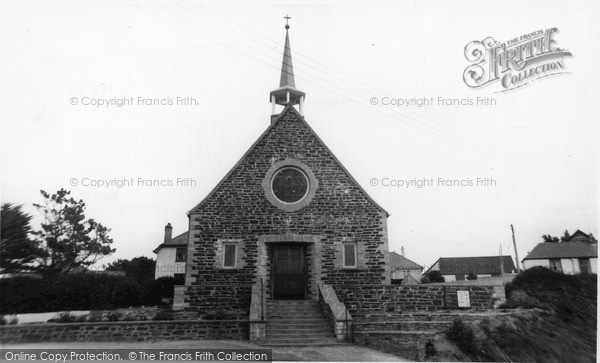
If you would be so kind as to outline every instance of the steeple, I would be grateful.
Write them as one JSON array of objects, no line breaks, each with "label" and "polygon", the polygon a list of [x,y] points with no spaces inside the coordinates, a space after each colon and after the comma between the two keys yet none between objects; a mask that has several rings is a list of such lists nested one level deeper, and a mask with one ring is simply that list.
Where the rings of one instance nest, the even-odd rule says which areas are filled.
[{"label": "steeple", "polygon": [[303,114],[303,106],[305,95],[305,93],[295,88],[295,84],[289,37],[289,26],[288,21],[291,17],[285,16],[286,22],[285,28],[286,32],[285,43],[279,88],[278,88],[270,92],[270,100],[272,104],[272,112],[275,116],[275,105],[287,105],[289,104],[294,105],[298,104],[300,108],[298,113]]}]

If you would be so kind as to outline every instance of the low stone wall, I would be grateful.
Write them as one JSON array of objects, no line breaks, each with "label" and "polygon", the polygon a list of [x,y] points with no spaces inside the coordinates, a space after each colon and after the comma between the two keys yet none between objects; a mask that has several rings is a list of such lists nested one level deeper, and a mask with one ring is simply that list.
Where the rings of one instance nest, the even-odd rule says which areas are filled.
[{"label": "low stone wall", "polygon": [[15,343],[44,342],[98,341],[116,341],[123,342],[165,340],[225,339],[242,340],[247,340],[249,332],[249,322],[237,320],[220,320],[208,321],[197,320],[193,321],[153,321],[121,322],[73,323],[56,323],[38,324],[8,325],[0,327],[0,342],[4,344]]},{"label": "low stone wall", "polygon": [[347,285],[335,287],[337,295],[345,304],[353,316],[367,316],[372,314],[393,313],[401,313],[407,311],[433,311],[453,309],[460,309],[458,305],[457,290],[469,291],[471,310],[484,310],[493,309],[496,301],[502,297],[497,296],[498,292],[494,290],[494,286],[467,286],[433,285],[423,285]]}]

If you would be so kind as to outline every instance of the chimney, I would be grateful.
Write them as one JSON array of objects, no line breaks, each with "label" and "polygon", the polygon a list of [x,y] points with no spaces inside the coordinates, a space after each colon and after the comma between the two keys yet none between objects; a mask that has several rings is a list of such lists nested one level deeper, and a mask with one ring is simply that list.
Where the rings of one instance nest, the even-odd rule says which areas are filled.
[{"label": "chimney", "polygon": [[403,246],[401,248],[401,256],[404,257],[405,257],[405,250]]},{"label": "chimney", "polygon": [[164,241],[165,243],[169,242],[172,238],[172,227],[170,223],[168,223],[165,227],[165,232]]}]

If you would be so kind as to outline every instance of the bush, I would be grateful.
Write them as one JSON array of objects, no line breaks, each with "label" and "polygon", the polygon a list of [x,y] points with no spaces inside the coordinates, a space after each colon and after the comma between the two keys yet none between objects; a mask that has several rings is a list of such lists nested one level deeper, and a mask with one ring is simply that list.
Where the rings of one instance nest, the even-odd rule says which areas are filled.
[{"label": "bush", "polygon": [[478,278],[476,274],[472,271],[466,276],[467,281],[468,280],[477,280]]},{"label": "bush", "polygon": [[454,342],[464,353],[468,354],[473,357],[477,357],[480,352],[480,347],[478,346],[476,338],[472,327],[466,324],[460,319],[455,319],[452,326],[448,329],[445,333],[447,339]]},{"label": "bush", "polygon": [[146,292],[137,282],[130,277],[89,273],[67,274],[59,280],[54,282],[38,278],[18,276],[13,278],[0,279],[0,314],[34,313],[67,310],[108,310],[117,307],[141,306],[148,300],[152,300],[149,287]]},{"label": "bush", "polygon": [[161,310],[157,312],[153,318],[153,320],[157,321],[172,320],[173,320],[174,316],[173,317],[173,312],[169,310]]},{"label": "bush", "polygon": [[117,311],[112,311],[108,313],[107,316],[108,321],[118,321],[121,319],[122,315],[122,313]]},{"label": "bush", "polygon": [[421,279],[421,283],[430,283],[441,282],[445,282],[445,278],[442,276],[440,271],[434,270],[435,271],[431,271],[424,275]]},{"label": "bush", "polygon": [[[567,321],[575,319],[582,322],[596,322],[597,310],[597,275],[591,274],[568,275],[542,267],[534,267],[521,273],[510,282],[506,284],[506,292],[509,297],[508,305],[516,306],[520,303],[524,307],[528,305],[535,307],[550,308],[557,312],[561,318]],[[524,298],[522,294],[525,294],[528,298]]]},{"label": "bush", "polygon": [[7,323],[7,321],[4,316],[1,316],[0,319],[0,326],[6,325]]},{"label": "bush", "polygon": [[91,311],[88,317],[87,321],[90,322],[101,322],[103,317],[102,311]]},{"label": "bush", "polygon": [[48,320],[48,322],[55,323],[69,323],[76,322],[78,318],[77,316],[73,315],[69,312],[64,312],[60,313],[56,316]]}]

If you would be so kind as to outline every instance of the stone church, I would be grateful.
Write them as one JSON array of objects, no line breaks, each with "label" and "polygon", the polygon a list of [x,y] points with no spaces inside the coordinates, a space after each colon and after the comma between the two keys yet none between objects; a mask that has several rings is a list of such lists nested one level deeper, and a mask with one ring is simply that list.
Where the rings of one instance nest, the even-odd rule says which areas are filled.
[{"label": "stone church", "polygon": [[185,284],[176,288],[174,308],[195,313],[222,308],[248,315],[253,286],[258,284],[267,301],[280,300],[319,300],[319,283],[334,289],[346,285],[390,284],[387,224],[388,213],[369,196],[313,130],[303,115],[305,93],[296,88],[295,84],[289,38],[289,26],[286,25],[286,34],[280,85],[269,94],[273,111],[266,130],[207,196],[188,212],[189,222]]}]

